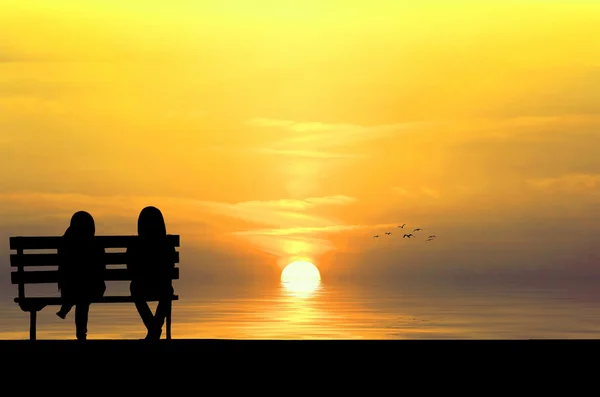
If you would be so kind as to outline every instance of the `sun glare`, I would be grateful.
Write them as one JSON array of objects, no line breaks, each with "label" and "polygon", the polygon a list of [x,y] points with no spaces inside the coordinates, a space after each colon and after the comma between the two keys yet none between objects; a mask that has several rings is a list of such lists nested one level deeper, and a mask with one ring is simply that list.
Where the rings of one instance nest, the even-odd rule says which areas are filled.
[{"label": "sun glare", "polygon": [[286,290],[296,296],[306,296],[310,295],[319,287],[321,279],[320,273],[317,267],[312,263],[305,261],[298,261],[288,264],[281,273],[281,281]]},{"label": "sun glare", "polygon": [[303,261],[297,261],[291,263],[285,267],[281,274],[281,282],[289,282],[320,281],[320,273],[317,267],[313,264],[309,262]]}]

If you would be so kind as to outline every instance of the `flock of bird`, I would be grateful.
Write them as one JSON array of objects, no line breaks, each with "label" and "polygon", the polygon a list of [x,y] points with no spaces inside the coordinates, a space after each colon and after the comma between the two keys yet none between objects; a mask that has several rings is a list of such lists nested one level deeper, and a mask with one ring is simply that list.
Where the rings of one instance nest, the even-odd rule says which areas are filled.
[{"label": "flock of bird", "polygon": [[[412,232],[403,234],[403,238],[414,238],[417,236],[416,235],[412,233],[415,233],[423,230],[420,228],[415,228]],[[424,241],[428,242],[433,241],[436,237],[436,235],[429,235],[427,239]],[[407,224],[403,224],[399,226],[396,228],[404,229],[406,225]],[[389,235],[388,236],[392,235],[392,232],[387,231],[389,232],[385,232],[385,235]],[[372,237],[375,238],[379,238],[382,236],[378,235],[376,235]]]}]

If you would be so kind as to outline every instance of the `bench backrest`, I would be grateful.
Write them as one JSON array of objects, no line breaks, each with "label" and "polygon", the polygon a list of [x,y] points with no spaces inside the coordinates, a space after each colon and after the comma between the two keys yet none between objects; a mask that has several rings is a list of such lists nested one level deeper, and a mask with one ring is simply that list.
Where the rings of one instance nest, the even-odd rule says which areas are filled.
[{"label": "bench backrest", "polygon": [[[28,267],[43,267],[58,266],[60,259],[56,251],[62,240],[62,236],[20,237],[10,237],[10,250],[16,250],[16,253],[11,253],[10,258],[11,267],[16,268],[11,274],[11,284],[18,284],[19,298],[25,298],[25,284],[42,284],[58,282],[58,270],[36,270],[24,271]],[[127,256],[125,252],[113,252],[107,251],[105,256],[107,268],[105,275],[105,281],[125,281],[132,280],[129,271],[123,267],[127,262]],[[106,249],[125,249],[137,240],[139,236],[95,236],[94,238],[99,245]],[[180,246],[180,235],[167,235],[167,241],[176,248]],[[172,277],[173,281],[179,278],[179,268],[175,267]],[[179,264],[179,252],[175,250],[173,261]],[[55,250],[51,253],[40,253],[36,250]],[[121,265],[121,268],[110,268],[115,265]],[[25,253],[25,251],[35,251],[32,253]]]}]

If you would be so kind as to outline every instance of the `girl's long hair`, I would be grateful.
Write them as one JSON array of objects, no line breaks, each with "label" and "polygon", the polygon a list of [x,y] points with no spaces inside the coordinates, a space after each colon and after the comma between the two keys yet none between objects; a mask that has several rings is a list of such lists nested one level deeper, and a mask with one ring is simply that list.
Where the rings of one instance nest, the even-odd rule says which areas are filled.
[{"label": "girl's long hair", "polygon": [[92,215],[85,211],[79,211],[74,213],[70,222],[70,226],[66,230],[64,234],[65,237],[93,237],[95,234],[95,223]]},{"label": "girl's long hair", "polygon": [[154,238],[165,237],[166,235],[166,227],[163,215],[159,209],[153,206],[146,206],[140,213],[138,220],[138,235],[142,237]]}]

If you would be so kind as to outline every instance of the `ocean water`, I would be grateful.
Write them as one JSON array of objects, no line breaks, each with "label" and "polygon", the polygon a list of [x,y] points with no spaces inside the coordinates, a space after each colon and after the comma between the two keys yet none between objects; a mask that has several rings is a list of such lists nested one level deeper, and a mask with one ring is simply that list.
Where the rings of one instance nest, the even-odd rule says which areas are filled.
[{"label": "ocean water", "polygon": [[[257,286],[238,286],[234,284],[206,285],[181,293],[180,300],[173,303],[172,338],[279,339],[552,339],[556,338],[585,339],[600,337],[600,294],[594,286],[561,288],[505,287],[447,287],[420,285],[399,286],[336,284],[323,283],[308,285],[286,285],[279,283]],[[88,339],[138,339],[145,337],[145,330],[133,304],[92,305],[88,328]],[[0,310],[0,339],[29,339],[29,316],[13,303],[11,294],[3,294]],[[74,339],[74,310],[64,321],[56,316],[57,306],[51,306],[38,313],[37,339]]]}]

